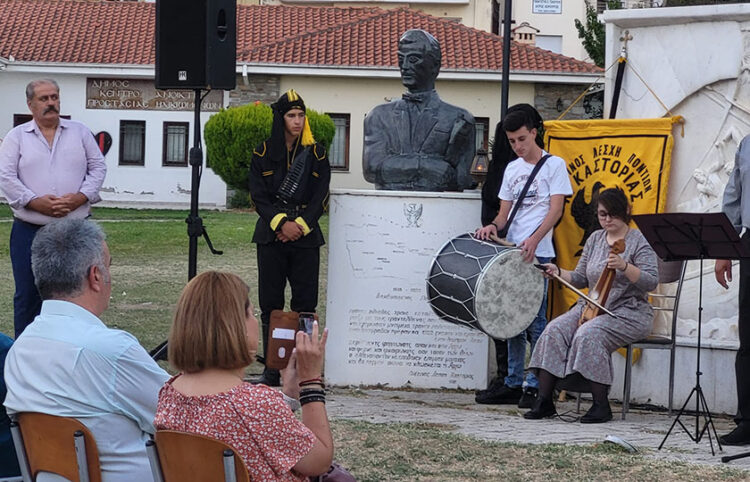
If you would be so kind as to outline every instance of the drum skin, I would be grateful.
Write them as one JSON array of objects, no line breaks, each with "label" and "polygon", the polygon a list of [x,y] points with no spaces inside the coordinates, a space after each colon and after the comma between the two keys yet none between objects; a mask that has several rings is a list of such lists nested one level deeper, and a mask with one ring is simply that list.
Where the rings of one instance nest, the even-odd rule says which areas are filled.
[{"label": "drum skin", "polygon": [[523,262],[519,248],[502,246],[492,242],[475,239],[472,234],[467,233],[452,239],[443,246],[435,257],[426,281],[428,300],[434,312],[443,320],[477,329],[496,339],[507,339],[516,336],[529,326],[538,313],[544,294],[544,280],[540,272],[530,263]]}]

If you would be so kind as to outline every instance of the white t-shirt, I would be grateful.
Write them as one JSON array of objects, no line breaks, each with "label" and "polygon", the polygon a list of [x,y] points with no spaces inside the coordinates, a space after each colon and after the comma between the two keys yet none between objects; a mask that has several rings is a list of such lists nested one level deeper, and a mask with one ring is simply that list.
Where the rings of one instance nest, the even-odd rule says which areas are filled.
[{"label": "white t-shirt", "polygon": [[[572,195],[572,189],[563,159],[554,155],[547,159],[533,180],[517,213],[508,231],[507,240],[519,244],[533,234],[535,230],[539,227],[549,211],[551,195]],[[500,200],[511,201],[515,205],[528,178],[534,168],[534,164],[527,162],[521,157],[509,163],[505,171],[499,194]],[[536,256],[547,257],[554,257],[555,253],[552,241],[552,230],[550,230],[539,243],[536,250]],[[548,152],[543,151],[543,157]]]}]

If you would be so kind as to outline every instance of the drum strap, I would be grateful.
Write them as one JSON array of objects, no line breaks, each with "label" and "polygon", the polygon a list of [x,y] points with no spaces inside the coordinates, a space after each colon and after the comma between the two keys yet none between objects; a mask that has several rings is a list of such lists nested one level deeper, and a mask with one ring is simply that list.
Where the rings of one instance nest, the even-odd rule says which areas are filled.
[{"label": "drum strap", "polygon": [[509,228],[521,205],[531,184],[542,166],[551,155],[552,154],[546,154],[537,162],[529,176],[521,192],[519,197],[514,206],[503,229],[498,234],[498,238],[506,238]]}]

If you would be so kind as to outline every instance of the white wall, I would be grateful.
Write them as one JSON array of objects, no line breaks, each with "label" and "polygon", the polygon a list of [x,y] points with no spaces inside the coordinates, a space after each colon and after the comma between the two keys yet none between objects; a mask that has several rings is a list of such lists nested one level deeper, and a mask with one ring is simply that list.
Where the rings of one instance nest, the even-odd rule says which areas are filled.
[{"label": "white wall", "polygon": [[[653,118],[679,114],[685,119],[684,130],[678,125],[672,130],[675,137],[666,210],[673,212],[715,212],[721,210],[721,200],[739,141],[750,131],[750,4],[742,4],[606,11],[603,17],[606,23],[606,65],[616,60],[624,46],[620,39],[627,31],[632,38],[627,45],[627,63],[616,118]],[[714,281],[713,261],[707,260],[703,269],[703,293],[702,334],[704,374],[702,384],[713,411],[733,413],[736,407],[733,359],[737,345],[738,285],[735,266],[735,280],[726,291]],[[700,270],[697,260],[689,263],[679,311],[678,334],[679,344],[677,382],[675,403],[680,405],[694,381],[695,344],[697,340]],[[634,378],[633,391],[635,398],[651,399],[655,403],[665,403],[665,391],[654,391],[654,382],[642,377],[640,382]],[[644,358],[643,372],[659,373],[668,369],[662,358]],[[611,104],[615,73],[614,68],[605,79],[605,107]],[[649,366],[649,359],[657,361]]]},{"label": "white wall", "polygon": [[[577,59],[590,61],[589,57],[582,45],[573,20],[578,19],[585,22],[585,0],[561,0],[561,14],[536,14],[532,12],[533,0],[525,0],[521,1],[515,0],[512,5],[513,11],[512,19],[516,22],[510,28],[518,26],[523,22],[527,22],[535,28],[539,29],[538,35],[562,36],[562,54]],[[504,0],[500,0],[500,16],[503,17],[504,7]]]},{"label": "white wall", "polygon": [[[131,110],[108,110],[86,109],[86,75],[22,73],[0,71],[0,92],[4,101],[0,105],[0,138],[4,136],[13,126],[13,114],[29,114],[25,96],[25,85],[32,80],[45,77],[55,78],[61,88],[61,113],[86,124],[94,134],[104,130],[112,136],[112,145],[105,158],[108,170],[101,194],[104,202],[122,204],[136,202],[142,205],[151,204],[169,207],[185,207],[190,203],[191,167],[162,167],[162,123],[166,121],[190,122],[190,147],[193,142],[193,112],[178,112]],[[119,120],[146,120],[146,149],[144,166],[118,166],[119,146]],[[204,169],[200,189],[200,204],[208,206],[224,207],[226,199],[226,185],[209,169]],[[212,113],[201,113],[201,121],[204,125]],[[107,77],[105,73],[90,76]]]},{"label": "white wall", "polygon": [[460,19],[460,23],[466,26],[489,32],[492,25],[492,3],[496,0],[418,0],[414,1],[384,0],[264,0],[241,0],[237,3],[252,4],[277,5],[334,6],[342,8],[351,7],[366,8],[375,7],[385,9],[390,9],[406,7],[440,18]]}]

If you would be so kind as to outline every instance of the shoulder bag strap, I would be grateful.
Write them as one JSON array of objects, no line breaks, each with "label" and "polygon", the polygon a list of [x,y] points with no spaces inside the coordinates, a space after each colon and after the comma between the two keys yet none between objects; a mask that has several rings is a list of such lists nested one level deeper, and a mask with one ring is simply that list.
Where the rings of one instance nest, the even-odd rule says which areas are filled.
[{"label": "shoulder bag strap", "polygon": [[530,186],[542,166],[551,155],[552,154],[546,154],[536,163],[523,188],[518,199],[515,204],[503,229],[503,235],[497,234],[501,238],[505,237],[512,222],[515,217]]}]

